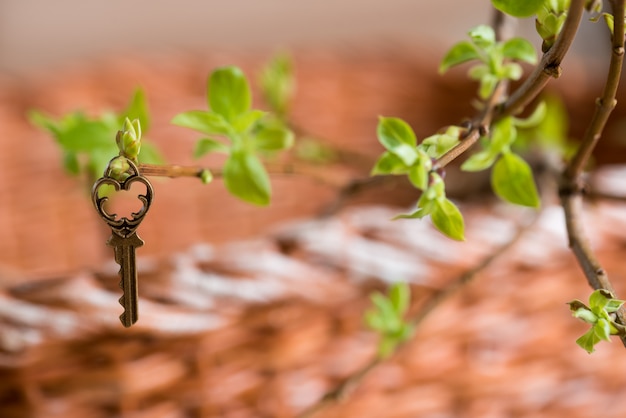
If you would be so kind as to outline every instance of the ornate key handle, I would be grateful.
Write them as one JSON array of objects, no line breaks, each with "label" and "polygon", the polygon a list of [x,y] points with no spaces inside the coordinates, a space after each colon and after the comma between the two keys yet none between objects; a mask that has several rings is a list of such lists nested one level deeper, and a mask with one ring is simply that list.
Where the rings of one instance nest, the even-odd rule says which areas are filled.
[{"label": "ornate key handle", "polygon": [[[92,201],[97,211],[103,220],[111,227],[114,232],[123,237],[127,237],[134,232],[150,208],[154,194],[152,185],[147,178],[141,175],[136,164],[129,159],[126,160],[129,166],[128,172],[124,173],[129,175],[126,179],[120,182],[111,176],[111,162],[120,157],[116,157],[109,162],[102,177],[96,181],[92,189]],[[136,197],[144,204],[139,211],[131,213],[132,219],[122,217],[118,219],[117,214],[113,213],[109,213],[104,209],[104,205],[109,200],[107,196],[99,196],[99,188],[105,184],[113,186],[116,191],[124,190],[128,191],[133,183],[142,183],[146,188],[146,195],[141,194]]]}]

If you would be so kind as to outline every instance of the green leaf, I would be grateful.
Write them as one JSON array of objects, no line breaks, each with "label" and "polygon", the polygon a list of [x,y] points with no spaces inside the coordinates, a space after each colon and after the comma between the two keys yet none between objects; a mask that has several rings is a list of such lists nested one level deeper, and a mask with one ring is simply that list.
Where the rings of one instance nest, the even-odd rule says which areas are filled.
[{"label": "green leaf", "polygon": [[418,189],[423,190],[427,189],[428,185],[429,178],[429,174],[432,167],[432,162],[430,157],[422,150],[418,150],[418,157],[416,161],[413,166],[409,168],[408,175],[409,179],[414,186]]},{"label": "green leaf", "polygon": [[390,174],[394,175],[405,174],[408,172],[409,168],[400,158],[388,151],[385,151],[378,160],[372,170],[371,173],[372,176],[377,175],[386,175]]},{"label": "green leaf", "polygon": [[492,166],[499,154],[497,152],[493,152],[490,148],[479,152],[472,155],[461,165],[461,170],[471,172],[481,171],[486,169]]},{"label": "green leaf", "polygon": [[493,6],[497,9],[505,13],[515,17],[521,17],[519,18],[529,17],[537,13],[542,6],[543,6],[544,0],[491,0]]},{"label": "green leaf", "polygon": [[138,119],[144,133],[148,131],[150,127],[150,122],[149,111],[145,92],[141,89],[136,89],[127,108],[123,111],[120,118],[120,122],[127,118],[131,120]]},{"label": "green leaf", "polygon": [[524,129],[534,128],[539,126],[546,116],[547,108],[546,102],[542,100],[535,108],[532,113],[528,117],[523,119],[519,118],[513,117],[513,122],[514,126]]},{"label": "green leaf", "polygon": [[398,157],[408,166],[412,166],[418,156],[416,148],[417,139],[411,127],[405,122],[398,118],[392,118],[380,117],[377,129],[377,133],[380,143],[389,151]]},{"label": "green leaf", "polygon": [[254,146],[257,150],[266,151],[277,151],[287,149],[293,146],[294,142],[294,133],[280,124],[272,124],[270,125],[260,125],[258,130],[254,130],[253,140]]},{"label": "green leaf", "polygon": [[222,153],[226,153],[226,154],[230,152],[230,147],[229,147],[221,142],[212,138],[203,138],[197,141],[193,153],[193,158],[199,158],[209,153],[216,152]]},{"label": "green leaf", "polygon": [[229,192],[247,202],[263,206],[268,205],[270,201],[271,189],[269,178],[266,171],[261,162],[256,156],[251,153],[242,151],[237,151],[232,153],[225,163],[223,176],[226,187]]},{"label": "green leaf", "polygon": [[489,149],[494,155],[508,150],[510,145],[514,142],[517,136],[517,131],[514,126],[512,117],[505,117],[492,126],[492,133],[489,145]]},{"label": "green leaf", "polygon": [[244,133],[248,131],[256,125],[263,117],[267,115],[267,112],[261,111],[262,110],[253,109],[242,114],[238,116],[232,125],[236,132],[240,133]]},{"label": "green leaf", "polygon": [[422,208],[418,208],[417,210],[409,214],[402,214],[396,215],[391,219],[393,220],[406,219],[421,219],[431,213]]},{"label": "green leaf", "polygon": [[521,66],[516,63],[510,62],[503,65],[500,70],[499,75],[499,79],[519,80],[523,74],[523,70]]},{"label": "green leaf", "polygon": [[496,41],[495,32],[492,27],[485,25],[480,25],[470,30],[468,34],[472,40],[478,47],[482,48],[486,48],[495,44]]},{"label": "green leaf", "polygon": [[80,166],[78,158],[75,152],[65,152],[63,158],[63,165],[67,172],[73,175],[79,174],[80,170]]},{"label": "green leaf", "polygon": [[609,341],[610,343],[611,328],[610,324],[608,320],[603,318],[600,318],[593,327],[595,335],[601,340]]},{"label": "green leaf", "polygon": [[401,317],[405,314],[408,309],[410,302],[410,289],[409,285],[405,282],[398,282],[391,286],[389,293],[389,298],[394,309],[397,314]]},{"label": "green leaf", "polygon": [[594,346],[601,341],[596,334],[593,327],[582,336],[576,340],[576,344],[582,348],[589,353],[591,353],[595,350]]},{"label": "green leaf", "polygon": [[486,100],[492,95],[499,80],[495,75],[491,74],[486,74],[480,79],[479,94],[479,98]]},{"label": "green leaf", "polygon": [[530,166],[520,157],[508,151],[497,161],[493,168],[491,178],[492,188],[497,195],[504,200],[516,204],[536,208],[540,206],[540,202]]},{"label": "green leaf", "polygon": [[232,132],[232,128],[222,115],[208,111],[194,110],[178,114],[172,119],[171,123],[175,125],[188,128],[207,134],[213,134],[230,135]]},{"label": "green leaf", "polygon": [[368,327],[373,330],[381,333],[385,333],[385,324],[382,318],[379,310],[373,309],[369,309],[365,314],[364,319]]},{"label": "green leaf", "polygon": [[451,126],[442,134],[436,134],[426,138],[422,141],[420,145],[428,155],[430,158],[439,158],[459,143],[459,139],[462,129],[456,126]]},{"label": "green leaf", "polygon": [[435,205],[431,215],[431,219],[436,228],[445,235],[455,240],[464,241],[464,221],[461,212],[448,198],[434,200]]},{"label": "green leaf", "polygon": [[463,41],[456,44],[447,52],[442,61],[439,68],[439,73],[442,74],[452,67],[475,59],[480,59],[480,55],[477,50],[475,45],[468,41]]},{"label": "green leaf", "polygon": [[38,127],[43,130],[47,131],[51,134],[56,137],[60,134],[61,130],[60,123],[55,120],[51,117],[41,112],[34,110],[29,111],[27,116],[30,123]]},{"label": "green leaf", "polygon": [[247,79],[241,69],[233,66],[215,69],[209,78],[207,87],[208,91],[208,103],[211,110],[218,114],[222,115],[227,121],[232,122],[240,115],[249,110],[251,105],[251,94]]},{"label": "green leaf", "polygon": [[586,322],[591,324],[595,324],[597,322],[598,318],[593,312],[585,308],[581,307],[572,313],[573,316]]},{"label": "green leaf", "polygon": [[393,333],[400,329],[402,322],[391,301],[391,300],[386,297],[379,292],[374,292],[370,297],[372,301],[378,310],[381,318],[384,325],[384,329],[386,333]]},{"label": "green leaf", "polygon": [[535,50],[532,44],[528,41],[526,39],[517,37],[510,39],[503,44],[502,52],[504,57],[511,59],[529,63],[530,64],[537,64],[537,55]]},{"label": "green leaf", "polygon": [[618,311],[622,306],[625,302],[624,300],[610,299],[605,307],[606,312],[611,313]]},{"label": "green leaf", "polygon": [[260,78],[260,86],[264,97],[273,111],[282,118],[287,112],[289,104],[295,90],[295,81],[292,58],[286,53],[282,53],[274,56],[262,70]]}]

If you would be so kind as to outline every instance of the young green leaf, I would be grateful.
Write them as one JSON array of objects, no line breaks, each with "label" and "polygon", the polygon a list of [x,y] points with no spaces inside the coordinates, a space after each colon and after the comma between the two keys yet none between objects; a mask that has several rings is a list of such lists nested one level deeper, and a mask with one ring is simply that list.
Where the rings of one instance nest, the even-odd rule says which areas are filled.
[{"label": "young green leaf", "polygon": [[63,165],[67,172],[73,175],[78,175],[80,171],[80,164],[76,153],[68,151],[65,151],[63,158]]},{"label": "young green leaf", "polygon": [[208,94],[208,102],[210,109],[216,113],[222,115],[228,122],[234,122],[237,117],[250,109],[251,103],[251,94],[248,82],[242,70],[233,66],[219,68],[210,75],[207,86]]},{"label": "young green leaf", "polygon": [[399,282],[392,285],[389,291],[389,298],[393,307],[397,314],[401,317],[405,314],[409,307],[410,301],[410,288],[407,282]]},{"label": "young green leaf", "polygon": [[442,74],[452,67],[475,59],[480,59],[480,55],[477,50],[475,45],[474,45],[468,41],[461,41],[453,46],[444,57],[439,68],[439,73]]},{"label": "young green leaf", "polygon": [[379,292],[374,292],[371,296],[371,300],[377,309],[384,325],[384,331],[387,333],[394,333],[401,327],[402,321],[390,299]]},{"label": "young green leaf", "polygon": [[480,25],[468,31],[468,34],[474,43],[479,47],[484,49],[495,44],[496,40],[495,32],[492,27],[485,25]]},{"label": "young green leaf", "polygon": [[194,110],[178,114],[172,119],[171,123],[175,125],[188,128],[207,134],[213,135],[215,134],[228,135],[232,133],[232,128],[222,115],[209,111]]},{"label": "young green leaf", "polygon": [[513,123],[513,117],[505,117],[493,125],[491,139],[489,143],[489,151],[497,155],[498,153],[505,152],[515,140],[517,136],[517,131]]},{"label": "young green leaf", "polygon": [[295,81],[292,58],[287,54],[282,53],[274,56],[261,72],[260,81],[261,90],[265,99],[275,113],[282,118],[287,113],[290,101],[295,90]]},{"label": "young green leaf", "polygon": [[596,335],[600,340],[604,340],[610,342],[611,328],[610,324],[608,320],[604,318],[600,318],[593,327],[594,331]]},{"label": "young green leaf", "polygon": [[492,5],[497,9],[512,16],[520,18],[529,17],[537,13],[542,6],[543,6],[544,0],[492,0]]},{"label": "young green leaf", "polygon": [[605,307],[606,312],[611,313],[618,311],[622,306],[625,302],[624,300],[610,299],[607,303]]},{"label": "young green leaf", "polygon": [[127,108],[122,113],[119,121],[120,125],[126,117],[131,120],[138,119],[143,131],[146,132],[150,129],[150,122],[149,111],[145,92],[141,89],[136,89]]},{"label": "young green leaf", "polygon": [[211,183],[213,179],[213,175],[210,170],[206,169],[203,169],[200,175],[201,182],[204,184],[208,184]]},{"label": "young green leaf", "polygon": [[540,202],[530,166],[520,157],[510,152],[506,152],[502,156],[496,163],[493,168],[491,176],[491,182],[494,192],[501,198],[506,201],[516,204],[531,207],[539,207]]},{"label": "young green leaf", "polygon": [[229,153],[230,147],[215,139],[211,138],[203,138],[197,141],[193,153],[193,158],[200,158],[205,155],[209,153],[215,152],[222,153]]},{"label": "young green leaf", "polygon": [[485,170],[493,165],[495,161],[498,156],[498,152],[494,152],[490,149],[486,149],[472,155],[460,166],[463,171],[473,172]]},{"label": "young green leaf", "polygon": [[381,144],[390,152],[398,157],[408,166],[412,166],[418,156],[416,148],[417,140],[412,128],[405,122],[399,118],[385,117],[380,117],[377,129],[378,138]]},{"label": "young green leaf", "polygon": [[225,163],[223,176],[226,187],[229,192],[247,202],[263,206],[268,205],[270,201],[271,189],[269,178],[266,171],[261,162],[256,156],[251,153],[242,151],[237,151],[232,153]]},{"label": "young green leaf", "polygon": [[546,116],[547,106],[545,101],[541,101],[535,108],[531,114],[527,117],[523,119],[519,118],[513,117],[513,125],[519,128],[526,129],[533,128],[539,126]]},{"label": "young green leaf", "polygon": [[439,158],[459,143],[459,139],[461,132],[461,128],[456,126],[449,126],[443,134],[436,134],[426,138],[422,141],[420,145],[428,155],[430,158]]},{"label": "young green leaf", "polygon": [[593,326],[582,336],[576,340],[576,344],[578,345],[590,354],[595,351],[594,346],[601,341],[596,334]]},{"label": "young green leaf", "polygon": [[271,124],[269,125],[260,125],[258,129],[254,131],[253,140],[254,146],[257,150],[266,151],[277,151],[287,149],[294,145],[294,133],[280,124]]},{"label": "young green leaf", "polygon": [[418,157],[414,165],[410,167],[408,171],[408,175],[409,179],[413,185],[417,188],[421,190],[425,190],[428,186],[429,176],[430,171],[432,167],[432,162],[429,156],[422,150],[418,150]]},{"label": "young green leaf", "polygon": [[523,38],[512,38],[507,41],[503,44],[503,48],[502,53],[504,57],[511,59],[529,63],[530,64],[537,64],[537,57],[536,52],[532,44],[527,40]]},{"label": "young green leaf", "polygon": [[405,174],[408,172],[409,168],[400,158],[388,151],[385,151],[377,161],[371,172],[371,176],[378,175],[387,175],[391,174],[396,175]]},{"label": "young green leaf", "polygon": [[260,122],[263,117],[267,115],[267,112],[261,111],[262,110],[253,109],[242,114],[238,116],[232,124],[235,131],[239,133],[245,133],[254,128],[256,124]]},{"label": "young green leaf", "polygon": [[461,212],[448,198],[434,200],[435,204],[434,209],[431,214],[431,219],[436,228],[445,235],[455,240],[464,241],[464,221]]}]

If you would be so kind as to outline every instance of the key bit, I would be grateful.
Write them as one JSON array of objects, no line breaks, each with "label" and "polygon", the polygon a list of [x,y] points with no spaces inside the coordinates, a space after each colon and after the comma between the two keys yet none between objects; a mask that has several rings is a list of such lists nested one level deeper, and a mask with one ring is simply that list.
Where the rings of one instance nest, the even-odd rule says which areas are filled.
[{"label": "key bit", "polygon": [[119,285],[123,293],[119,301],[124,308],[124,312],[120,316],[120,320],[125,327],[129,327],[137,321],[138,317],[138,284],[135,255],[135,249],[143,245],[144,241],[134,232],[125,237],[113,232],[106,244],[114,248],[115,256],[115,260],[120,266],[119,274],[121,278]]}]

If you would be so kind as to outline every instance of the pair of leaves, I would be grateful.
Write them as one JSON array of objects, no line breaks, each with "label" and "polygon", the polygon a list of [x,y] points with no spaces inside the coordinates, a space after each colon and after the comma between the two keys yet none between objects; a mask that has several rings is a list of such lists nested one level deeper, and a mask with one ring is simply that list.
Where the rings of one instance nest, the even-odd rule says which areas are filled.
[{"label": "pair of leaves", "polygon": [[[257,154],[278,151],[291,147],[294,139],[293,134],[278,120],[270,118],[266,112],[251,108],[252,98],[250,87],[244,73],[239,68],[230,66],[217,69],[210,76],[207,83],[207,103],[210,110],[193,110],[176,115],[172,120],[173,124],[195,130],[208,135],[197,142],[194,152],[196,159],[213,152],[228,154],[223,173],[225,184],[230,193],[250,203],[261,205],[269,204],[271,196],[271,186],[267,172]],[[212,175],[203,175],[203,181],[211,181]]]},{"label": "pair of leaves", "polygon": [[411,337],[413,332],[413,327],[404,318],[409,307],[410,303],[410,286],[406,283],[397,283],[391,286],[386,296],[379,292],[375,292],[370,295],[373,307],[366,312],[364,318],[368,327],[381,335],[381,339],[379,345],[378,353],[381,358],[385,358],[394,352],[397,346]]},{"label": "pair of leaves", "polygon": [[589,306],[578,300],[571,301],[569,303],[573,316],[578,318],[592,325],[590,329],[582,336],[576,340],[577,344],[589,353],[593,353],[596,344],[603,340],[610,342],[610,336],[618,333],[618,325],[612,316],[622,307],[625,301],[616,299],[610,292],[603,289],[593,291],[589,298]]},{"label": "pair of leaves", "polygon": [[[69,114],[57,119],[38,111],[30,111],[29,116],[30,122],[51,134],[56,140],[63,152],[63,165],[70,174],[78,174],[83,170],[87,171],[92,178],[100,177],[109,161],[115,155],[119,153],[114,139],[119,128],[126,119],[138,120],[144,133],[150,126],[150,120],[146,96],[142,89],[136,89],[126,109],[118,114],[106,112],[95,118],[91,118],[79,111]],[[159,163],[163,160],[156,148],[143,140],[141,146],[140,162],[151,163]]]},{"label": "pair of leaves", "polygon": [[492,134],[486,148],[468,158],[461,167],[463,171],[479,171],[487,169],[493,166],[491,174],[491,184],[494,191],[500,198],[511,203],[531,207],[540,207],[540,200],[530,166],[520,157],[511,151],[511,146],[518,136],[513,117],[506,117],[492,126]]}]

